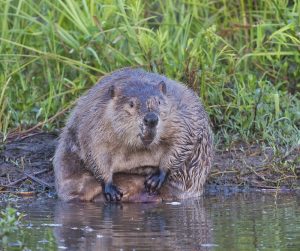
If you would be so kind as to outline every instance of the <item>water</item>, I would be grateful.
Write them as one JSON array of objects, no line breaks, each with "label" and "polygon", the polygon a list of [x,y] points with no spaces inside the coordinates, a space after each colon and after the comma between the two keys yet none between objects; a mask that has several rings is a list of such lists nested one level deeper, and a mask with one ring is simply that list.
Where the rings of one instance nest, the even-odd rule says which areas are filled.
[{"label": "water", "polygon": [[9,246],[6,250],[19,250],[25,247],[29,250],[129,250],[275,250],[300,250],[300,197],[295,195],[281,195],[267,194],[246,193],[227,196],[207,196],[200,200],[193,200],[182,202],[153,204],[98,204],[88,203],[84,204],[64,203],[54,199],[30,199],[14,204],[18,211],[27,214],[23,220],[22,228],[9,238]]}]

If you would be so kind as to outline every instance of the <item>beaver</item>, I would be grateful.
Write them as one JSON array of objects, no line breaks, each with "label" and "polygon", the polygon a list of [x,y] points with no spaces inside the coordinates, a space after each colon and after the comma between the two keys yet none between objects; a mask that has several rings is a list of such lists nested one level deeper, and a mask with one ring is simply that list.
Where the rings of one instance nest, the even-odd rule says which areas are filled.
[{"label": "beaver", "polygon": [[120,201],[124,194],[125,200],[151,200],[152,195],[161,199],[174,198],[187,198],[202,195],[203,185],[210,170],[213,156],[213,138],[208,116],[198,97],[193,91],[182,84],[161,75],[148,72],[142,69],[124,68],[104,77],[82,97],[78,101],[62,131],[53,161],[57,193],[60,198],[67,201],[75,199],[90,201],[103,196],[109,201]]}]

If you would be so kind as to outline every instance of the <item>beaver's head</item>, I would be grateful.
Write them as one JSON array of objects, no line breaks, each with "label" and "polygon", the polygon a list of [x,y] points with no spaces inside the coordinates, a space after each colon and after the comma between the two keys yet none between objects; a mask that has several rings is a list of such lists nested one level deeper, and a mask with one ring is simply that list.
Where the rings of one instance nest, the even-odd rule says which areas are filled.
[{"label": "beaver's head", "polygon": [[159,143],[160,139],[160,135],[163,127],[163,121],[167,111],[166,88],[166,84],[162,81],[156,84],[150,83],[145,83],[141,81],[136,81],[118,85],[111,85],[109,89],[109,94],[112,100],[111,104],[112,106],[110,110],[112,117],[112,127],[117,135],[119,140],[126,144],[137,147],[149,147]]}]

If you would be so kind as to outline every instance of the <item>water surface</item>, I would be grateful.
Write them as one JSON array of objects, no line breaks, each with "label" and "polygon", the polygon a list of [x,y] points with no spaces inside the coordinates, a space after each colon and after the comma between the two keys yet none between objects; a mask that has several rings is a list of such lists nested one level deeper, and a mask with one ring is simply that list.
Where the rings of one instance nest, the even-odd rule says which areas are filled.
[{"label": "water surface", "polygon": [[[282,195],[251,193],[245,193],[226,196],[206,196],[202,199],[171,203],[127,204],[100,204],[88,203],[84,204],[72,203],[65,203],[55,199],[46,199],[42,198],[23,200],[11,205],[18,208],[19,212],[26,214],[23,220],[21,229],[9,238],[9,246],[6,250],[19,250],[25,247],[29,250],[82,250],[86,251],[93,250],[300,250],[300,198],[290,194]],[[3,208],[5,203],[1,203]]]}]

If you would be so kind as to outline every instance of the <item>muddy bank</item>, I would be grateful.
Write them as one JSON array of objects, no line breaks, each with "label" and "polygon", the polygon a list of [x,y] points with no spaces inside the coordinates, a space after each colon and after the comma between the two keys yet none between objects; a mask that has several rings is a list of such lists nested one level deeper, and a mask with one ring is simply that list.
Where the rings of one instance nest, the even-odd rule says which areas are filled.
[{"label": "muddy bank", "polygon": [[[218,193],[227,189],[235,191],[249,189],[291,191],[299,191],[300,187],[299,173],[300,171],[300,147],[295,148],[286,154],[276,153],[270,148],[262,147],[259,145],[248,145],[244,143],[237,143],[226,149],[222,149],[216,150],[214,165],[206,186],[206,191]],[[54,187],[54,175],[52,167],[52,159],[57,141],[57,134],[37,131],[29,134],[23,134],[13,135],[7,139],[5,144],[0,145],[0,199],[7,196],[17,195],[18,196],[30,196],[38,194],[55,194]]]}]

